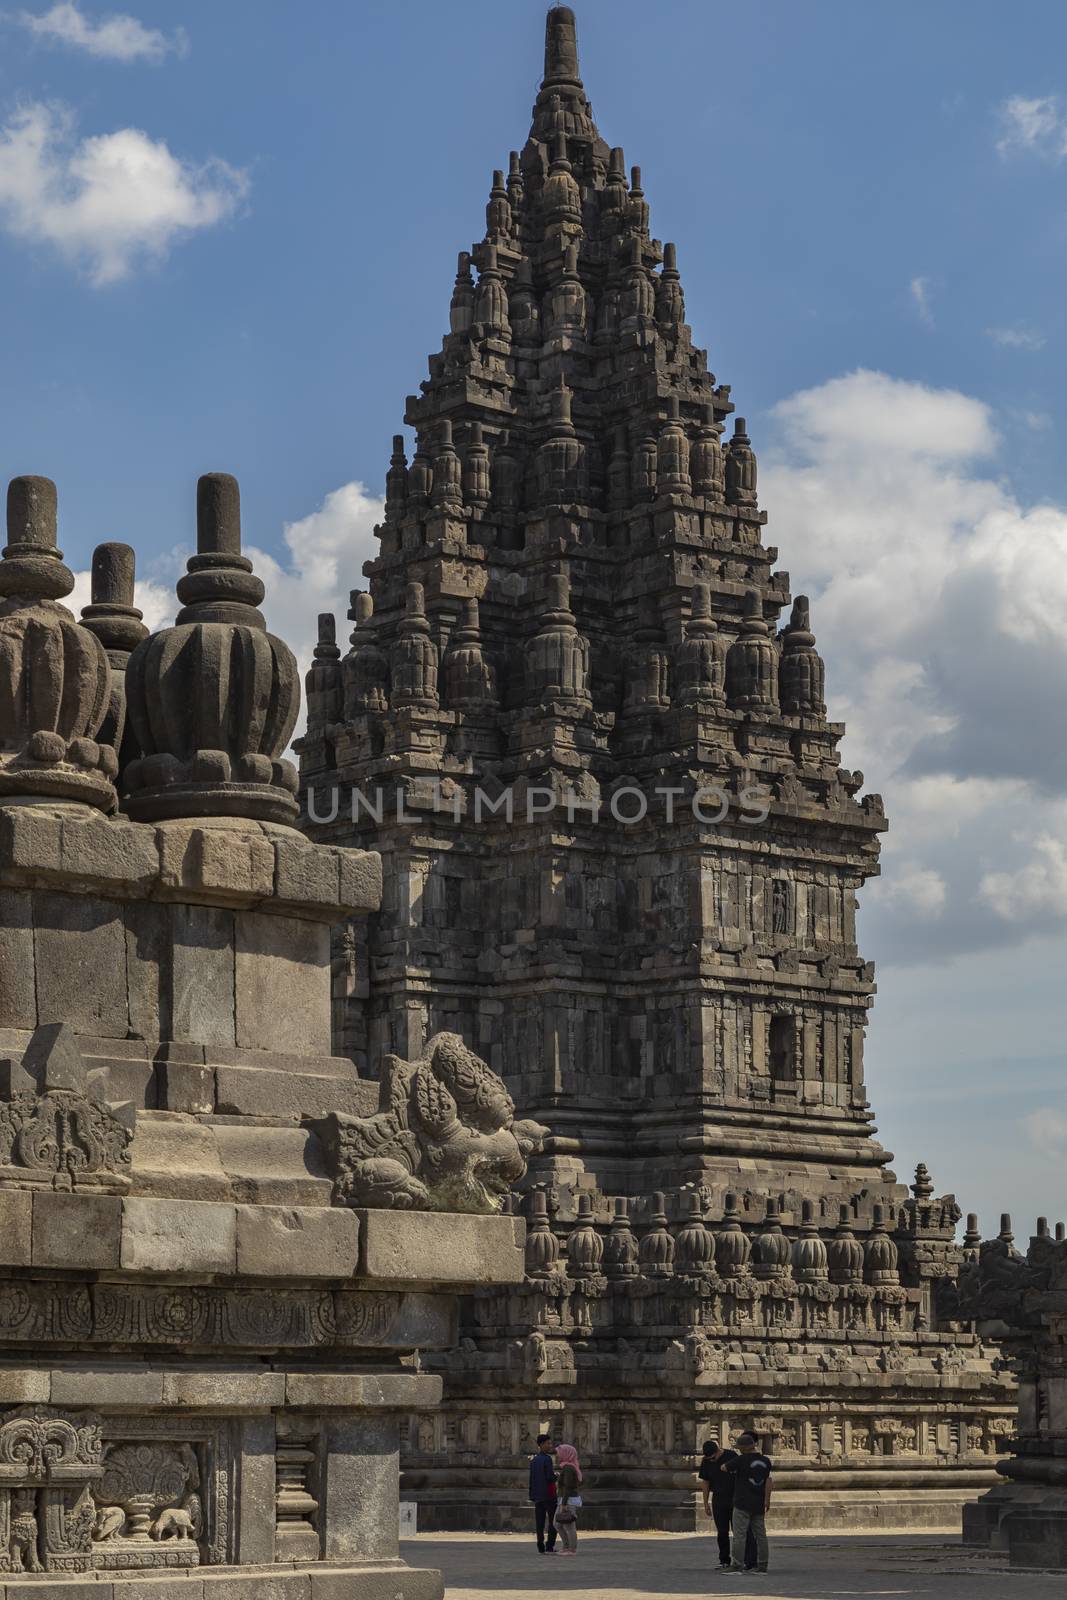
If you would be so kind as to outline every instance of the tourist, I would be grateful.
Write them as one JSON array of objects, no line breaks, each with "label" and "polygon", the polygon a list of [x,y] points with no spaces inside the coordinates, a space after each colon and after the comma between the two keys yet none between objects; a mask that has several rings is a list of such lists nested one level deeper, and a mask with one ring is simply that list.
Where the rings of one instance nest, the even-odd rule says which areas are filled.
[{"label": "tourist", "polygon": [[560,1555],[577,1556],[577,1512],[582,1506],[582,1497],[579,1491],[583,1476],[576,1448],[569,1444],[559,1444],[556,1453],[557,1464],[559,1469],[555,1520],[563,1547]]},{"label": "tourist", "polygon": [[728,1571],[736,1573],[746,1569],[742,1558],[746,1551],[749,1532],[754,1536],[756,1551],[756,1572],[766,1572],[768,1568],[768,1547],[765,1520],[770,1505],[772,1464],[766,1456],[759,1452],[756,1437],[746,1431],[737,1440],[739,1458],[732,1465],[734,1481],[733,1530],[733,1559]]},{"label": "tourist", "polygon": [[[729,1570],[731,1566],[731,1522],[733,1509],[735,1484],[733,1468],[740,1458],[735,1450],[724,1448],[717,1440],[708,1440],[703,1446],[703,1457],[698,1471],[703,1495],[704,1514],[714,1519],[721,1570]],[[756,1549],[754,1536],[750,1527],[745,1548],[745,1569],[750,1570],[756,1566]]]},{"label": "tourist", "polygon": [[557,1488],[553,1457],[553,1446],[550,1434],[541,1434],[537,1440],[537,1451],[531,1459],[529,1466],[529,1499],[534,1504],[537,1546],[539,1553],[553,1553],[557,1536],[555,1517]]}]

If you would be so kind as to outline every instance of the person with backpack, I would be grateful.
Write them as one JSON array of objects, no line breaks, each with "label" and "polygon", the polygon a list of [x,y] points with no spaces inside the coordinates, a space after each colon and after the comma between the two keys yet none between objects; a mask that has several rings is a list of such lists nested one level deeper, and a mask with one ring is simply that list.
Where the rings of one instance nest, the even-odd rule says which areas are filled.
[{"label": "person with backpack", "polygon": [[756,1549],[756,1572],[761,1573],[768,1571],[768,1546],[765,1519],[770,1506],[772,1462],[758,1450],[758,1441],[752,1433],[741,1433],[737,1441],[739,1457],[731,1468],[734,1479],[733,1538],[732,1562],[728,1570],[733,1574],[745,1570],[743,1558],[749,1531],[754,1536]]}]

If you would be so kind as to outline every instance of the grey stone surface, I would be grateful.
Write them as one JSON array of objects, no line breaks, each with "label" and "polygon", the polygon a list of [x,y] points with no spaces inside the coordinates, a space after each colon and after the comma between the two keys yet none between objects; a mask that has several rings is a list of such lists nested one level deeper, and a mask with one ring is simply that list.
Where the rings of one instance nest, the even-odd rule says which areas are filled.
[{"label": "grey stone surface", "polygon": [[396,1539],[392,1532],[399,1525],[399,1464],[397,1424],[393,1417],[332,1417],[328,1423],[328,1446],[333,1472],[334,1493],[327,1495],[325,1510],[325,1556],[331,1559],[395,1555]]},{"label": "grey stone surface", "polygon": [[119,1267],[122,1214],[122,1200],[116,1195],[70,1194],[51,1192],[39,1192],[33,1196],[33,1228],[32,1265],[72,1269],[105,1270]]},{"label": "grey stone surface", "polygon": [[361,1211],[357,1213],[361,1221],[360,1272],[369,1279],[385,1281],[458,1283],[505,1283],[521,1281],[523,1229],[522,1220],[507,1216],[472,1216],[409,1212]]},{"label": "grey stone surface", "polygon": [[160,1199],[136,1196],[123,1199],[121,1264],[124,1269],[134,1271],[175,1273],[186,1272],[232,1274],[236,1269],[236,1211],[232,1205],[202,1201]]},{"label": "grey stone surface", "polygon": [[[271,915],[244,914],[238,919],[236,930],[236,1043],[247,1048],[328,1055],[331,1049],[329,1000],[330,990],[330,950],[328,929],[324,925]],[[336,904],[336,885],[332,892]]]},{"label": "grey stone surface", "polygon": [[32,1257],[32,1196],[28,1191],[0,1189],[0,1262],[6,1266],[30,1266]]},{"label": "grey stone surface", "polygon": [[238,1205],[237,1209],[237,1272],[244,1275],[296,1278],[351,1278],[356,1271],[359,1257],[359,1224],[354,1214],[328,1208]]}]

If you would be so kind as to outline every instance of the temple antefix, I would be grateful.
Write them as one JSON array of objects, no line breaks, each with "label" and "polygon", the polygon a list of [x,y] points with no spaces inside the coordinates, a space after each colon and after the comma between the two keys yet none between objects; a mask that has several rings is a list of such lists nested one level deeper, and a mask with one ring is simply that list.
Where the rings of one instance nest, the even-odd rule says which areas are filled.
[{"label": "temple antefix", "polygon": [[505,1524],[523,1507],[525,1444],[547,1422],[586,1449],[597,1469],[586,1521],[693,1526],[693,1454],[703,1438],[754,1425],[778,1463],[777,1521],[899,1521],[939,1523],[993,1474],[1012,1392],[969,1326],[952,1319],[959,1208],[919,1171],[911,1191],[896,1183],[875,1135],[863,1077],[863,1039],[874,974],[855,944],[856,891],[877,871],[882,801],[840,764],[809,610],[764,540],[755,455],[744,421],[691,338],[675,245],[652,238],[640,171],[599,136],[579,73],[573,12],[548,12],[544,73],[526,146],[493,174],[484,239],[459,257],[447,334],[405,416],[415,453],[395,437],[378,555],[351,604],[351,647],[343,659],[326,616],[308,683],[309,726],[301,744],[303,817],[314,838],[381,852],[385,887],[364,960],[353,929],[334,946],[335,1047],[370,1071],[387,1051],[414,1057],[441,1027],[464,1036],[551,1134],[530,1172],[526,1284],[471,1300],[462,1350],[449,1360],[445,1412],[412,1420],[405,1459],[424,1525]]}]

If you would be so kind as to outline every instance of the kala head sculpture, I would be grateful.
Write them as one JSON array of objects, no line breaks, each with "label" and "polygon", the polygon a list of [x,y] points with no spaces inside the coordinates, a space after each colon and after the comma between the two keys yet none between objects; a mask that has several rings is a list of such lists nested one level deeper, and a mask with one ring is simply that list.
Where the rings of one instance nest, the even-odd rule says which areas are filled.
[{"label": "kala head sculpture", "polygon": [[422,1057],[413,1063],[388,1055],[383,1064],[380,1112],[364,1119],[333,1112],[316,1126],[326,1148],[338,1198],[353,1206],[471,1212],[501,1211],[509,1190],[524,1176],[528,1156],[538,1150],[548,1130],[537,1122],[516,1120],[514,1103],[501,1079],[453,1033],[439,1033],[430,1040]]}]

